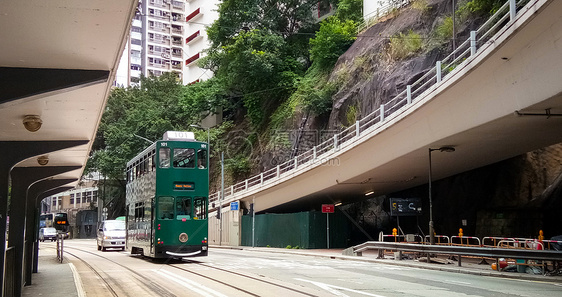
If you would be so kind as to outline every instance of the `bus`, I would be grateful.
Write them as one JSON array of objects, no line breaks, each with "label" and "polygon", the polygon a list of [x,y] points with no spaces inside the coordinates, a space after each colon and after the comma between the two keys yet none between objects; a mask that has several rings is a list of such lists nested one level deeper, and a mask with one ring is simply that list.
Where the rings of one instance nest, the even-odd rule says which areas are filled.
[{"label": "bus", "polygon": [[47,213],[49,214],[41,214],[39,220],[39,227],[42,228],[49,227],[53,227],[53,214],[51,213]]},{"label": "bus", "polygon": [[164,134],[163,139],[155,142],[127,163],[126,172],[127,179],[126,190],[126,224],[127,228],[126,248],[132,254],[136,254],[153,258],[177,258],[201,256],[206,256],[208,249],[208,213],[209,165],[208,143],[195,141],[193,132],[168,131]]}]

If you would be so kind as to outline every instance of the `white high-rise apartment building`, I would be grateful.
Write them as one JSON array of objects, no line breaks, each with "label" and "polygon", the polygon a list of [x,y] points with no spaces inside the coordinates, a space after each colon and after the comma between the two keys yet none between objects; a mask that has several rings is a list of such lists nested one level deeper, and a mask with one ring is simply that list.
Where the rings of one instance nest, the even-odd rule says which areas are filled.
[{"label": "white high-rise apartment building", "polygon": [[220,0],[140,0],[138,12],[133,21],[129,42],[122,57],[116,77],[116,85],[121,86],[127,86],[138,83],[141,74],[147,76],[153,75],[158,76],[165,72],[178,72],[184,85],[208,79],[214,75],[210,71],[197,67],[197,61],[204,55],[204,51],[209,45],[205,29],[218,18],[217,5]]}]

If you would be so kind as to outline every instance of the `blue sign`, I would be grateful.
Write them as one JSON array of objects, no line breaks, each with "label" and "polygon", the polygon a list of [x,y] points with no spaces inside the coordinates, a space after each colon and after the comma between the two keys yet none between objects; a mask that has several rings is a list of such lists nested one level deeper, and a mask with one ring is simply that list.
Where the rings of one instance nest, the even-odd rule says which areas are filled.
[{"label": "blue sign", "polygon": [[230,205],[230,210],[238,210],[239,208],[239,202],[235,201],[237,202],[231,202]]}]

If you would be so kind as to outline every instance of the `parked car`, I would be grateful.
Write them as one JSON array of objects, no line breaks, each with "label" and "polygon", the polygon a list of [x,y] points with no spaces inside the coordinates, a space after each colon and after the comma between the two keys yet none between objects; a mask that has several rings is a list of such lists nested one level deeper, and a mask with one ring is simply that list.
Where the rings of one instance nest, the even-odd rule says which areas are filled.
[{"label": "parked car", "polygon": [[43,242],[46,240],[56,241],[57,232],[55,228],[49,227],[45,227],[47,228],[41,228],[39,231],[39,241]]},{"label": "parked car", "polygon": [[119,220],[104,220],[100,225],[97,231],[97,249],[105,251],[108,248],[118,248],[124,251],[125,247],[125,240],[126,236],[125,221]]}]

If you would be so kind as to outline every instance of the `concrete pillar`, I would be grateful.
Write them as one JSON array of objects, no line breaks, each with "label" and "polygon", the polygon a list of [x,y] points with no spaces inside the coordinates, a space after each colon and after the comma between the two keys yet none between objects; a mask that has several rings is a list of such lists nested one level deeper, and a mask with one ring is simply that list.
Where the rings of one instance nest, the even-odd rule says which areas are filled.
[{"label": "concrete pillar", "polygon": [[[27,194],[29,187],[38,181],[55,175],[74,170],[80,169],[82,166],[61,166],[59,167],[17,167],[12,169],[10,174],[12,178],[12,188],[10,206],[10,223],[8,248],[14,248],[14,256],[13,267],[9,267],[10,271],[6,271],[6,273],[11,273],[13,283],[5,285],[11,285],[15,296],[21,296],[22,289],[24,284],[23,278],[24,258],[24,252],[26,245],[25,239],[27,220],[33,220],[27,216]],[[35,207],[35,202],[32,206]]]},{"label": "concrete pillar", "polygon": [[54,151],[81,145],[87,144],[89,140],[81,140],[79,141],[0,141],[0,154],[3,158],[0,158],[0,270],[0,283],[2,292],[4,291],[5,281],[5,276],[6,234],[6,223],[8,204],[8,185],[10,169],[18,163],[28,158],[48,153]]},{"label": "concrete pillar", "polygon": [[[25,285],[31,285],[32,282],[33,262],[35,247],[38,248],[39,214],[40,212],[39,207],[40,201],[37,203],[37,198],[42,192],[68,184],[77,180],[78,179],[50,179],[41,181],[35,183],[28,189],[27,198],[25,236],[24,243],[25,241],[24,258],[24,281]],[[53,169],[58,167],[49,167]]]},{"label": "concrete pillar", "polygon": [[[62,192],[72,189],[73,187],[69,186],[67,187],[61,187],[46,191],[42,193],[38,196],[36,200],[36,204],[39,208],[43,199],[45,198],[56,194]],[[39,246],[38,241],[37,239],[34,243],[33,259],[32,270],[33,274],[38,272],[38,258]],[[40,209],[39,214],[42,213]],[[38,231],[36,235],[37,237],[38,235]]]}]

